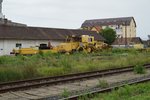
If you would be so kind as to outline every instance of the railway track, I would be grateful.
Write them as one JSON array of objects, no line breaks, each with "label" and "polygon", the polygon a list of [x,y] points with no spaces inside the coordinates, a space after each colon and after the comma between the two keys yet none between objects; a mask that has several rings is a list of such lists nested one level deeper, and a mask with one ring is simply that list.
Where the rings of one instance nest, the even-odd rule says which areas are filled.
[{"label": "railway track", "polygon": [[147,77],[143,77],[130,80],[119,83],[118,84],[116,83],[113,85],[109,87],[103,89],[99,89],[91,91],[85,94],[84,92],[84,94],[76,95],[66,98],[60,99],[61,100],[79,100],[77,99],[82,98],[87,97],[85,98],[89,97],[87,98],[93,98],[93,96],[97,94],[111,92],[112,90],[116,90],[121,87],[123,87],[127,85],[132,85],[142,83],[149,82],[150,80],[150,76],[145,76]]},{"label": "railway track", "polygon": [[[73,81],[78,81],[84,79],[92,78],[101,77],[109,75],[123,73],[133,71],[134,67],[133,69],[134,66],[127,66],[129,67],[120,68],[105,70],[97,71],[89,72],[74,74],[66,75],[62,76],[50,77],[40,78],[28,80],[16,81],[17,82],[1,83],[0,86],[0,93],[10,92],[11,91],[26,90],[32,88],[37,88],[43,86],[48,86],[57,84],[62,83]],[[146,68],[150,68],[150,64],[145,64],[144,67]]]}]

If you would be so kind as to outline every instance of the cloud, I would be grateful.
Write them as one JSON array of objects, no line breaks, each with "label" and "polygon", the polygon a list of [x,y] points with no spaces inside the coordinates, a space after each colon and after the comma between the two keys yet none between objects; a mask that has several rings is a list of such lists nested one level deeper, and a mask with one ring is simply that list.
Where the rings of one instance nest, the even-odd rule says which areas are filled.
[{"label": "cloud", "polygon": [[3,7],[3,13],[5,14],[7,18],[12,20],[15,21],[25,23],[32,26],[50,27],[63,28],[79,28],[84,21],[84,20],[89,19],[94,19],[105,18],[114,17],[131,16],[135,17],[135,19],[137,23],[137,30],[138,36],[142,37],[143,39],[147,38],[148,33],[150,34],[149,26],[150,18],[149,20],[150,14],[149,15],[148,11],[150,8],[149,3],[150,5],[150,0],[25,0],[4,0]]}]

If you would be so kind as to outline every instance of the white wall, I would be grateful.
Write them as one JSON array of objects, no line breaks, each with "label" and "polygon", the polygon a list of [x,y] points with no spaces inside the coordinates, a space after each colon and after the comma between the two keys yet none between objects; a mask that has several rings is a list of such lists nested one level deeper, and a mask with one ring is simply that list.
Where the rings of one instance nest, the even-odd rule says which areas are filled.
[{"label": "white wall", "polygon": [[132,22],[131,20],[130,25],[127,26],[119,25],[120,26],[118,29],[118,25],[112,25],[106,26],[102,26],[102,29],[106,29],[104,28],[109,27],[115,30],[117,34],[117,35],[121,36],[125,38],[126,37],[136,37],[136,26],[134,21],[132,18]]},{"label": "white wall", "polygon": [[0,56],[5,55],[10,55],[10,51],[11,53],[13,49],[16,48],[16,43],[18,43],[22,44],[22,48],[28,48],[32,46],[40,46],[38,45],[45,43],[43,44],[48,44],[49,41],[51,42],[52,46],[56,46],[60,44],[62,41],[46,40],[0,40]]}]

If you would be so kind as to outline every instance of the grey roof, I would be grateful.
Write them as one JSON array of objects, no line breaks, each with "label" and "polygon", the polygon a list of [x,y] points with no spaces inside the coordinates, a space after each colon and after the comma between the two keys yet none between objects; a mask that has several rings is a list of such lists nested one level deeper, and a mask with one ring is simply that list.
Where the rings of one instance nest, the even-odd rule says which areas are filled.
[{"label": "grey roof", "polygon": [[100,26],[114,25],[130,25],[131,20],[133,19],[135,23],[135,25],[136,27],[136,22],[135,22],[134,17],[122,17],[118,18],[114,18],[100,19],[87,20],[83,23],[81,27],[84,28],[82,27],[87,27]]},{"label": "grey roof", "polygon": [[102,37],[102,36],[97,33],[93,31],[78,30],[72,29],[64,29],[50,28],[34,27],[20,27],[14,26],[0,25],[0,39],[10,39],[27,40],[65,40],[68,35],[90,35],[95,37],[95,40],[102,41],[106,40]]}]

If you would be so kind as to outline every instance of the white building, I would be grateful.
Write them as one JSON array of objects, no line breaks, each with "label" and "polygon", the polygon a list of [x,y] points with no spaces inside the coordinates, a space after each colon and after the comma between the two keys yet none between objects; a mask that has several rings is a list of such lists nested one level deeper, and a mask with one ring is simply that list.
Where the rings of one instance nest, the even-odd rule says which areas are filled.
[{"label": "white building", "polygon": [[101,30],[106,28],[107,27],[114,29],[116,31],[118,39],[119,38],[132,38],[136,37],[136,26],[137,28],[136,22],[134,18],[135,17],[122,17],[118,18],[111,18],[101,19],[87,20],[82,24],[81,28],[87,30],[95,31],[97,32],[101,32]]},{"label": "white building", "polygon": [[80,30],[76,30],[70,29],[71,30],[66,29],[62,29],[46,28],[35,27],[19,26],[14,26],[8,25],[2,24],[4,25],[0,25],[0,55],[9,55],[11,51],[15,48],[21,47],[22,48],[28,48],[34,46],[32,47],[39,46],[41,44],[47,44],[47,46],[49,42],[53,45],[51,46],[55,46],[66,40],[67,36],[72,35],[89,35],[94,36],[97,41],[104,41],[104,38],[100,36],[100,35],[95,32],[89,31]]}]

